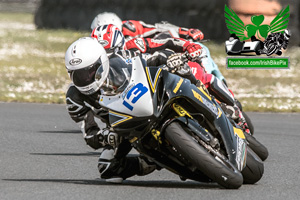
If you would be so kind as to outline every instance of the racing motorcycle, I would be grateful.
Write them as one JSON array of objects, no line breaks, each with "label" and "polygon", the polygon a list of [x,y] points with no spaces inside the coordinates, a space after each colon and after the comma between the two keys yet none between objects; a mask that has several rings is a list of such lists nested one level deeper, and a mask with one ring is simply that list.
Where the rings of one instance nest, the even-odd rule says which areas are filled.
[{"label": "racing motorcycle", "polygon": [[[126,88],[120,93],[113,96],[100,95],[99,104],[109,110],[109,122],[111,131],[128,140],[137,151],[160,166],[178,175],[183,180],[189,179],[202,182],[215,182],[224,187],[224,188],[235,189],[239,188],[243,183],[253,184],[261,179],[264,171],[264,165],[260,158],[248,147],[244,133],[238,126],[234,126],[228,119],[215,99],[207,94],[204,88],[196,86],[186,79],[157,67],[147,67],[143,59],[138,56],[131,59],[129,63],[119,62],[129,66],[123,67],[130,69],[130,80]],[[122,59],[118,57],[113,59]]]}]

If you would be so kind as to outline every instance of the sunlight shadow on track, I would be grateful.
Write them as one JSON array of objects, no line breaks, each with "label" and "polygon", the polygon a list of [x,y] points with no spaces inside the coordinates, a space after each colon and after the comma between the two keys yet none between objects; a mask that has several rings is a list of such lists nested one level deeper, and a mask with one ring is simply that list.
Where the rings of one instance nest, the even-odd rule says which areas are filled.
[{"label": "sunlight shadow on track", "polygon": [[99,152],[89,152],[85,153],[30,153],[30,155],[36,155],[51,156],[100,156],[101,153]]},{"label": "sunlight shadow on track", "polygon": [[60,133],[75,134],[81,134],[83,133],[79,130],[51,130],[47,131],[37,131],[40,133],[59,133],[60,135]]},{"label": "sunlight shadow on track", "polygon": [[27,179],[1,179],[4,181],[28,182],[43,182],[64,183],[73,184],[94,185],[113,185],[117,187],[124,186],[144,187],[163,188],[177,188],[198,189],[200,188],[205,189],[220,189],[221,187],[215,183],[205,183],[190,181],[183,182],[181,181],[169,181],[171,180],[163,181],[152,180],[142,181],[125,180],[122,184],[107,183],[105,180],[101,179],[90,180],[78,179]]}]

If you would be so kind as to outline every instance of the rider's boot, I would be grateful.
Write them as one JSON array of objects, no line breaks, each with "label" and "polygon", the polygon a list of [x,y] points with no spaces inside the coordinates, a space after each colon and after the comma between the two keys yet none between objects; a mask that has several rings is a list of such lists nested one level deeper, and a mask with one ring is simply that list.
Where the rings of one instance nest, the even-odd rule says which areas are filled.
[{"label": "rider's boot", "polygon": [[242,112],[237,104],[237,102],[234,98],[233,95],[224,83],[217,78],[213,76],[210,82],[210,87],[208,87],[209,92],[214,95],[217,99],[225,103],[222,107],[229,117],[233,119],[246,133],[250,134],[250,131],[247,123],[242,113]]},{"label": "rider's boot", "polygon": [[121,158],[115,156],[115,150],[111,148],[105,148],[99,158],[98,167],[100,174],[101,178],[106,180],[106,182],[117,183],[121,183],[126,179],[135,175],[137,175],[141,176],[149,174],[159,167],[153,162],[149,161],[146,157],[138,155],[126,156]]},{"label": "rider's boot", "polygon": [[208,88],[209,93],[213,95],[217,99],[222,102],[226,103],[227,105],[234,106],[235,104],[235,100],[232,94],[224,83],[214,76],[212,76],[212,78],[210,82],[210,84]]}]

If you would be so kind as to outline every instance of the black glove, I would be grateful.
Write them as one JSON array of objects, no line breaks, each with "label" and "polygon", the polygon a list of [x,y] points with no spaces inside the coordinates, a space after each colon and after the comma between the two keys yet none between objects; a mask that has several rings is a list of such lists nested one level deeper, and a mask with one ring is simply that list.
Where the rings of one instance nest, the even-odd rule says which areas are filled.
[{"label": "black glove", "polygon": [[172,55],[168,57],[167,62],[167,66],[170,72],[174,73],[175,72],[179,70],[183,67],[184,63],[182,59],[182,57],[180,53],[175,53],[177,54],[172,54]]},{"label": "black glove", "polygon": [[112,146],[113,147],[117,147],[120,142],[119,140],[120,140],[117,134],[113,132],[110,132],[110,130],[106,128],[101,130],[97,133],[97,135],[99,139],[99,143],[103,145],[103,146],[108,145]]}]

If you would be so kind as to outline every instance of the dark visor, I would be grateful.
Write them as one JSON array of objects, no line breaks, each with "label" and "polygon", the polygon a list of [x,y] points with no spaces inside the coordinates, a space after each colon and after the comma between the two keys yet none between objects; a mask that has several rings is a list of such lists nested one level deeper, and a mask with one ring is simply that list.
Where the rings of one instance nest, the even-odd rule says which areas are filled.
[{"label": "dark visor", "polygon": [[95,81],[95,75],[97,70],[101,64],[101,59],[98,59],[95,63],[87,67],[80,69],[72,71],[71,72],[70,76],[74,84],[79,87],[83,87],[89,85]]}]

